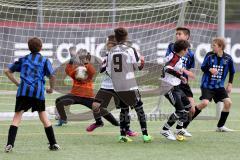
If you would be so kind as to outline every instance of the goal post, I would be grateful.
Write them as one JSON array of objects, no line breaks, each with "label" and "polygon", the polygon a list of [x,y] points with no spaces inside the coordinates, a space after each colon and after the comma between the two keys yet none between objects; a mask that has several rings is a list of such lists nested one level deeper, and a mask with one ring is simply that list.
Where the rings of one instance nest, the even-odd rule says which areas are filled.
[{"label": "goal post", "polygon": [[[31,37],[35,36],[40,37],[43,41],[43,47],[42,54],[50,59],[55,69],[59,69],[65,63],[69,60],[70,56],[68,49],[72,46],[76,46],[77,50],[82,48],[86,49],[98,60],[102,57],[101,53],[108,35],[112,34],[115,27],[124,27],[128,29],[129,35],[129,39],[134,47],[145,57],[146,65],[143,71],[136,73],[144,104],[145,109],[148,114],[156,113],[167,114],[171,112],[173,108],[164,98],[159,99],[159,81],[162,61],[169,43],[174,41],[176,27],[184,25],[191,30],[191,35],[190,42],[195,53],[196,63],[196,67],[194,70],[197,75],[196,80],[190,83],[192,88],[199,88],[201,75],[200,66],[206,52],[210,50],[210,43],[213,37],[217,36],[218,16],[218,0],[117,0],[36,0],[28,1],[10,0],[8,1],[0,1],[0,42],[1,46],[0,65],[0,103],[3,107],[1,113],[13,111],[15,98],[16,88],[4,75],[3,71],[8,64],[12,63],[19,58],[29,53],[27,46],[27,40]],[[55,102],[56,98],[64,94],[68,93],[71,88],[71,78],[60,75],[58,78],[57,89],[55,93],[51,95],[46,95],[46,106],[55,106]],[[69,110],[73,113],[77,112],[81,114],[89,111],[81,109],[85,107],[79,105]],[[101,74],[98,74],[94,82],[95,88],[95,93],[99,89],[101,81]],[[216,117],[216,110],[212,111],[207,110],[204,114],[204,116]],[[93,65],[99,66],[96,60]],[[200,96],[197,92],[195,96]],[[159,106],[162,108],[155,108]]]}]

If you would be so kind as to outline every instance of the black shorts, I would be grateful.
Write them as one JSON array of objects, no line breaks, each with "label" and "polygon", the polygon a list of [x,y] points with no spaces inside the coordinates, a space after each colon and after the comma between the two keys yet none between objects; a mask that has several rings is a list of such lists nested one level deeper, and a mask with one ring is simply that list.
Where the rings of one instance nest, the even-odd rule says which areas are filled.
[{"label": "black shorts", "polygon": [[212,99],[213,99],[215,103],[223,101],[223,99],[228,98],[229,98],[229,97],[225,89],[225,88],[210,89],[202,88],[201,89],[201,94],[202,92],[200,99],[200,100],[207,99],[207,100],[212,101]]},{"label": "black shorts", "polygon": [[62,96],[56,99],[56,106],[57,104],[57,103],[61,103],[65,106],[76,104],[80,104],[85,106],[91,109],[92,109],[92,104],[94,100],[93,98],[86,97],[82,97],[71,94],[67,94],[67,95]]},{"label": "black shorts", "polygon": [[126,108],[130,105],[126,105],[129,103],[125,102],[125,100],[123,96],[122,98],[122,93],[120,92],[116,92],[112,89],[106,89],[100,88],[100,89],[97,93],[95,97],[95,100],[93,101],[101,103],[101,107],[106,108],[107,108],[112,98],[114,98],[115,105],[117,109],[124,108]]},{"label": "black shorts", "polygon": [[174,107],[175,107],[176,111],[181,111],[187,109],[189,109],[191,106],[190,102],[188,98],[185,94],[180,88],[179,86],[176,86],[172,88],[169,92],[165,94],[165,96]]},{"label": "black shorts", "polygon": [[184,92],[187,97],[193,97],[193,94],[191,89],[188,83],[186,84],[181,83],[179,86],[182,91]]},{"label": "black shorts", "polygon": [[15,111],[15,112],[19,112],[22,111],[26,112],[31,108],[32,108],[32,112],[36,111],[40,112],[45,111],[45,100],[40,100],[32,97],[20,96],[16,98]]}]

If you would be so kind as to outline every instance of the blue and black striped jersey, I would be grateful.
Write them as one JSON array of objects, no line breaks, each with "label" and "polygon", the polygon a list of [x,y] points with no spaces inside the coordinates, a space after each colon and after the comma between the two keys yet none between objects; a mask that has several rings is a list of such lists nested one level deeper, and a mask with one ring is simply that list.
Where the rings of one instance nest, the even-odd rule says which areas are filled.
[{"label": "blue and black striped jersey", "polygon": [[45,89],[44,84],[45,86],[45,81],[44,77],[46,76],[49,77],[54,74],[54,72],[51,64],[49,60],[41,55],[40,53],[31,53],[15,62],[7,67],[13,72],[20,72],[20,85],[18,86],[17,97],[22,96],[24,96],[36,98],[41,100],[45,100],[44,93]]},{"label": "blue and black striped jersey", "polygon": [[[232,79],[235,72],[235,70],[232,58],[229,54],[223,53],[223,55],[222,57],[218,57],[217,54],[213,53],[214,52],[209,52],[205,57],[203,62],[201,68],[204,73],[202,77],[201,86],[201,88],[206,88],[211,89],[220,88],[224,87],[224,83],[228,73],[230,73],[230,77],[232,77]],[[209,70],[210,68],[214,68],[217,69],[218,73],[217,75],[212,75]],[[229,81],[232,83],[231,80]]]}]

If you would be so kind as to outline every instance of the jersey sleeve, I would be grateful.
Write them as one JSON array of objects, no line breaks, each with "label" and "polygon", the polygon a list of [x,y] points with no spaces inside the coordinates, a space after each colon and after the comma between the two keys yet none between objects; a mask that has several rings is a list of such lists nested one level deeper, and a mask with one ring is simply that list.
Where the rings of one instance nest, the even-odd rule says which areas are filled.
[{"label": "jersey sleeve", "polygon": [[8,66],[9,70],[12,72],[20,72],[21,70],[22,62],[22,58],[21,58],[17,61],[16,61]]},{"label": "jersey sleeve", "polygon": [[235,69],[234,64],[232,59],[231,57],[228,64],[229,66],[228,65],[229,69],[229,83],[233,83],[234,76],[235,72]]},{"label": "jersey sleeve", "polygon": [[54,76],[54,71],[51,63],[47,58],[44,66],[44,72],[45,74],[44,75],[48,77],[52,76],[53,74]]},{"label": "jersey sleeve", "polygon": [[170,43],[168,46],[165,56],[165,57],[169,56],[172,52],[173,54],[173,43]]},{"label": "jersey sleeve", "polygon": [[195,60],[193,51],[189,49],[191,61],[190,59],[190,68],[195,68]]},{"label": "jersey sleeve", "polygon": [[87,78],[88,80],[92,80],[96,72],[96,71],[93,65],[89,64],[88,63],[85,67],[87,68],[87,72],[88,76]]},{"label": "jersey sleeve", "polygon": [[201,70],[204,72],[208,72],[210,68],[210,56],[208,53],[205,57],[203,62],[201,66]]}]

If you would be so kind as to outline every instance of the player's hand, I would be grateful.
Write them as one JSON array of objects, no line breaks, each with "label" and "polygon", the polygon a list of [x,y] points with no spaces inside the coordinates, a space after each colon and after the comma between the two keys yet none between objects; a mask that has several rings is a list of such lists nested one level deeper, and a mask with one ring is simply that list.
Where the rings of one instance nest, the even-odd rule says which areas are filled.
[{"label": "player's hand", "polygon": [[217,69],[215,68],[210,68],[209,70],[212,75],[217,75],[218,73]]},{"label": "player's hand", "polygon": [[47,90],[46,88],[46,92],[49,94],[53,93],[53,89],[52,88],[48,88]]},{"label": "player's hand", "polygon": [[187,84],[187,79],[183,76],[180,77],[180,78],[182,82],[182,83]]},{"label": "player's hand", "polygon": [[194,80],[195,78],[195,77],[194,73],[188,70],[184,69],[180,70],[187,75],[189,79],[190,79]]},{"label": "player's hand", "polygon": [[142,70],[144,66],[145,62],[144,60],[144,56],[140,56],[140,66],[138,67],[140,71],[141,70]]},{"label": "player's hand", "polygon": [[232,90],[232,84],[230,83],[229,82],[226,88],[227,93],[230,94]]}]

